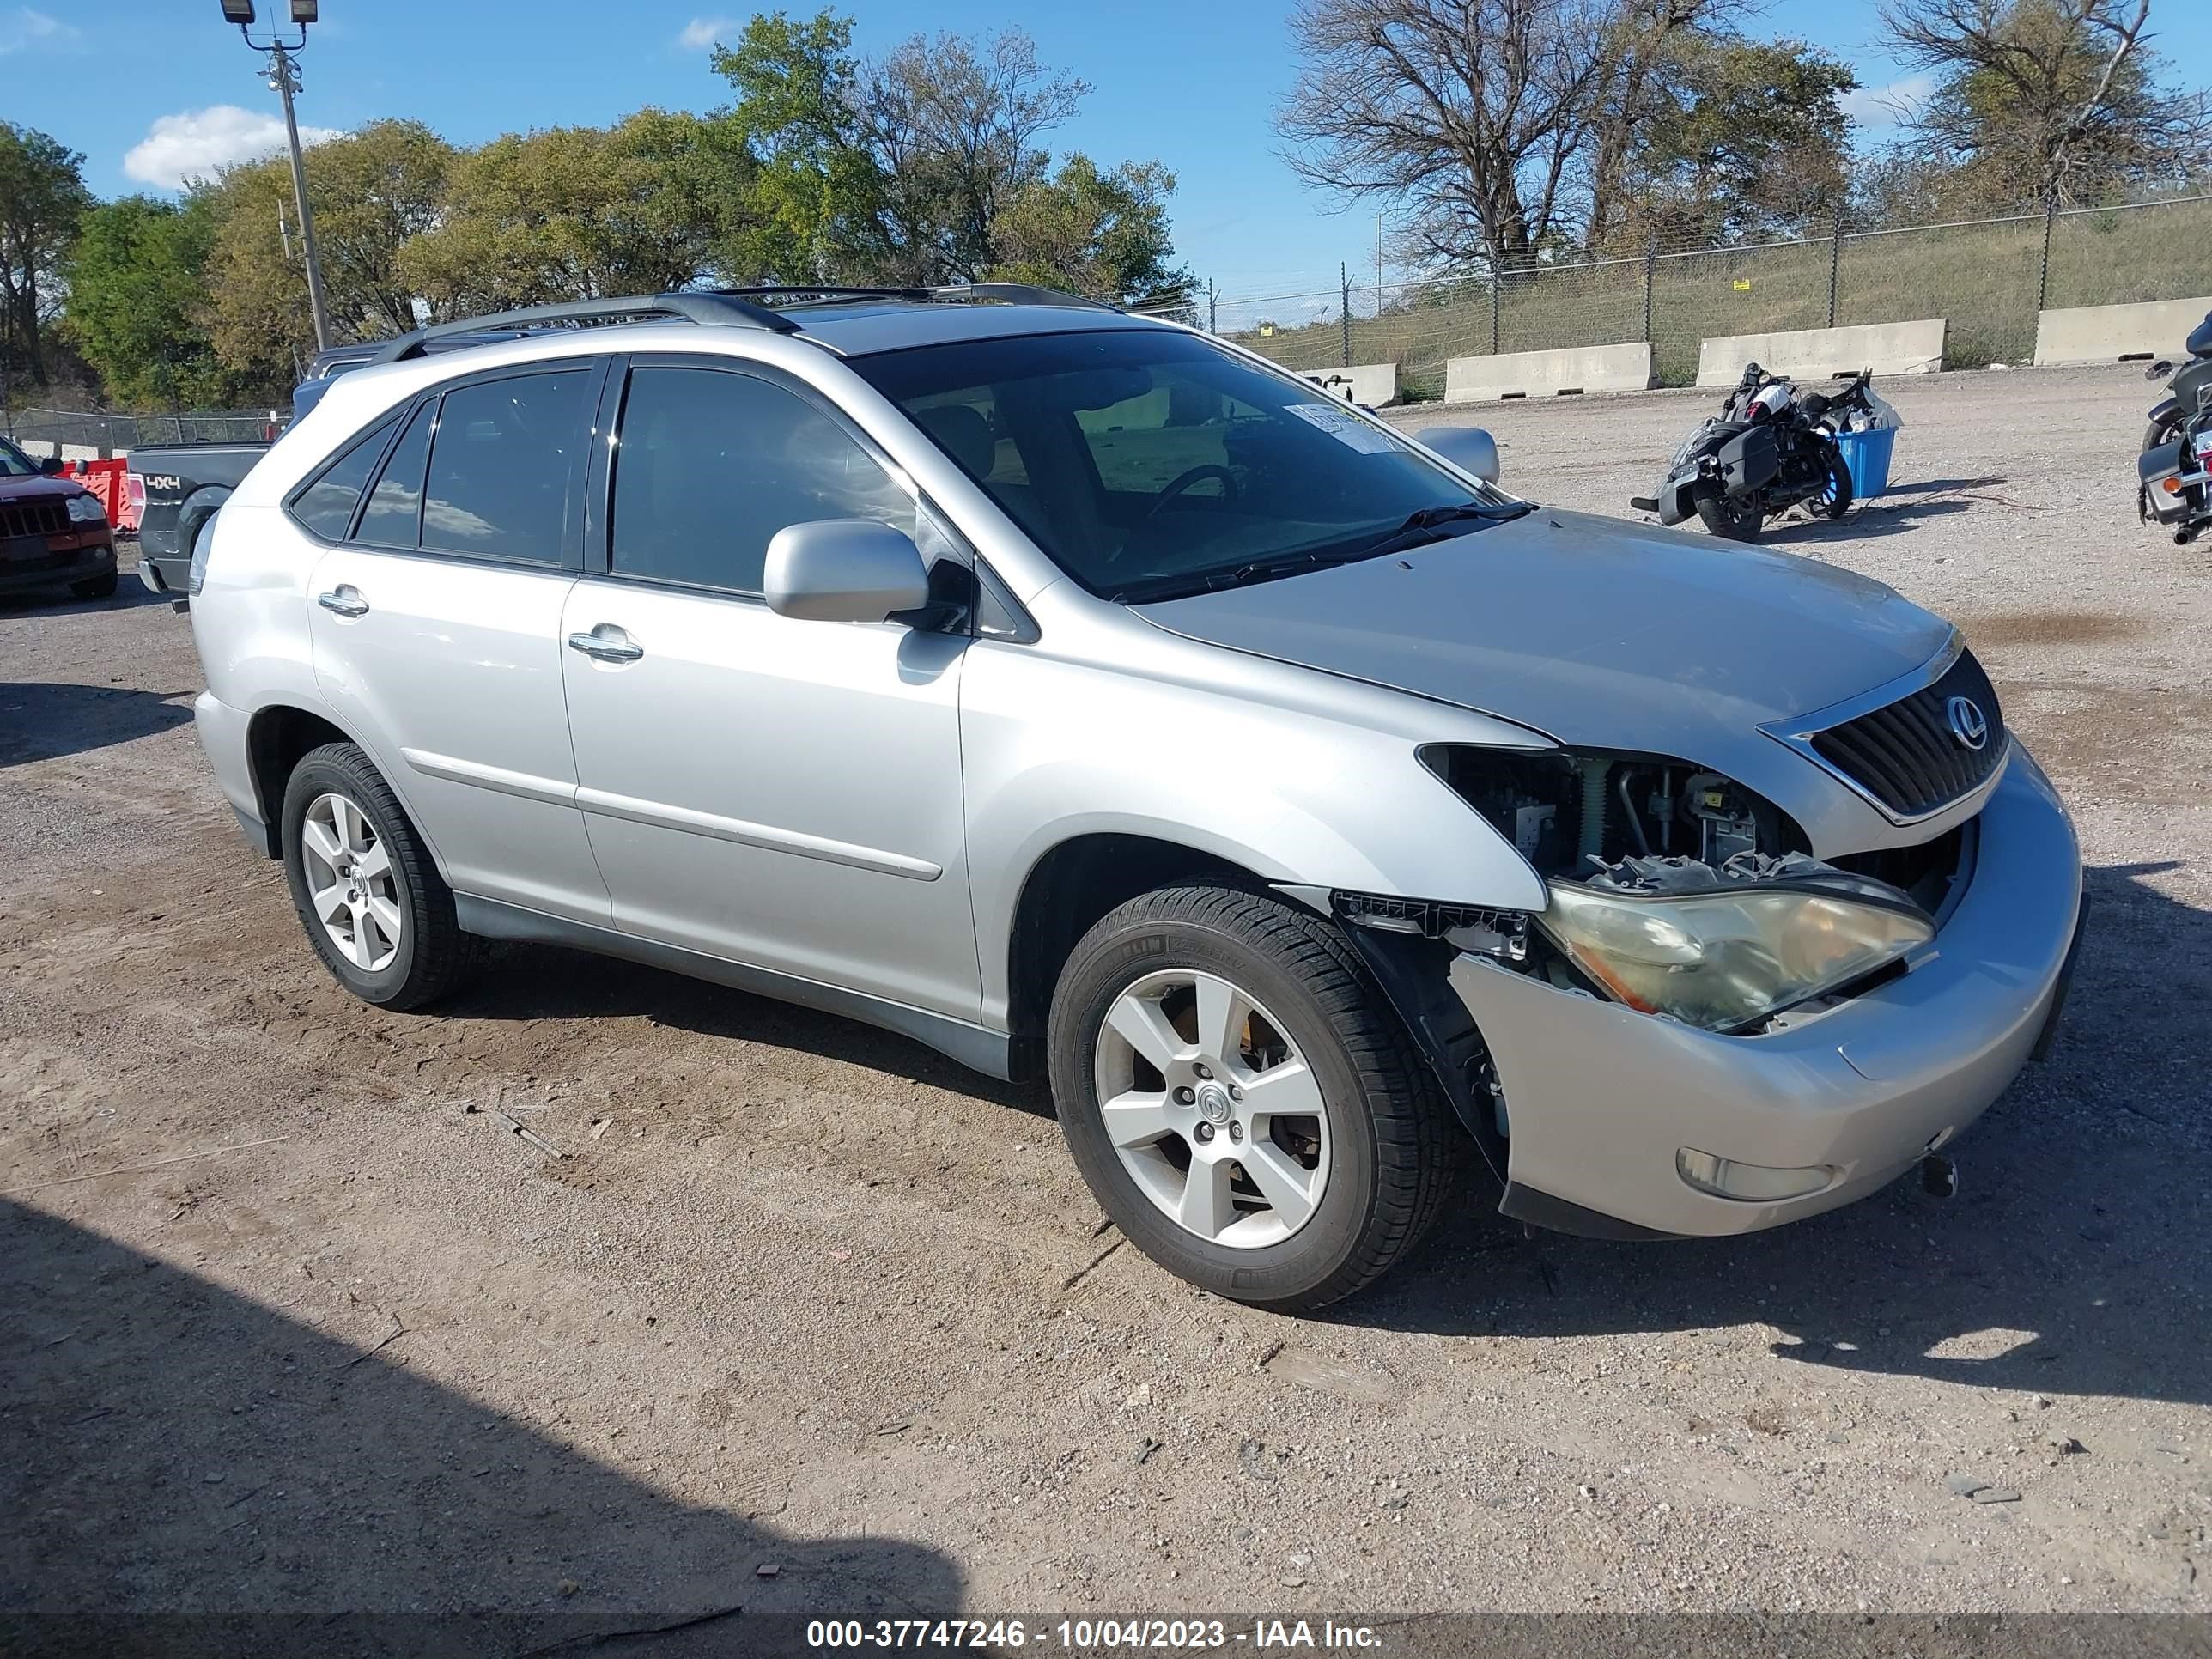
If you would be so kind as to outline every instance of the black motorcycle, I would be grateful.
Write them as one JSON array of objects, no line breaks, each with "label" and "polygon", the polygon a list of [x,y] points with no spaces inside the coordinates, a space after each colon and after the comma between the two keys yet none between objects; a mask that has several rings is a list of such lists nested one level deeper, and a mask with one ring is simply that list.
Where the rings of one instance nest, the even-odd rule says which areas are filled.
[{"label": "black motorcycle", "polygon": [[2178,368],[2169,360],[2152,363],[2145,378],[2154,379],[2171,374],[2165,398],[2151,410],[2139,462],[2138,512],[2142,522],[2172,526],[2176,544],[2186,546],[2212,525],[2212,313],[2208,315],[2185,343],[2190,359]]},{"label": "black motorcycle", "polygon": [[1854,483],[1834,435],[1851,410],[1869,410],[1870,372],[1863,371],[1832,394],[1799,392],[1789,378],[1770,374],[1754,362],[1724,401],[1720,416],[1705,420],[1676,453],[1656,497],[1632,497],[1632,507],[1656,514],[1662,524],[1674,526],[1694,514],[1716,535],[1742,541],[1756,540],[1764,520],[1802,504],[1811,514],[1838,520],[1850,506]]}]

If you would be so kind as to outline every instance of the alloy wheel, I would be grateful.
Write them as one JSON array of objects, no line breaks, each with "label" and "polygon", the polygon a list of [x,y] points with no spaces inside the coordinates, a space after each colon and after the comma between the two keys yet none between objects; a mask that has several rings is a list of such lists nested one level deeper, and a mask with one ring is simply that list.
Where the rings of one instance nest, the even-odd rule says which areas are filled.
[{"label": "alloy wheel", "polygon": [[307,808],[301,831],[302,868],[313,907],[328,937],[349,963],[366,972],[378,972],[391,964],[400,947],[406,923],[390,854],[364,810],[348,796],[334,792],[318,795]]},{"label": "alloy wheel", "polygon": [[1250,994],[1218,974],[1172,968],[1146,975],[1124,988],[1109,1005],[1096,1039],[1093,1083],[1105,1132],[1123,1168],[1153,1205],[1187,1231],[1215,1244],[1248,1249],[1279,1243],[1304,1227],[1319,1206],[1330,1171],[1328,1118],[1318,1081],[1284,1027]]}]

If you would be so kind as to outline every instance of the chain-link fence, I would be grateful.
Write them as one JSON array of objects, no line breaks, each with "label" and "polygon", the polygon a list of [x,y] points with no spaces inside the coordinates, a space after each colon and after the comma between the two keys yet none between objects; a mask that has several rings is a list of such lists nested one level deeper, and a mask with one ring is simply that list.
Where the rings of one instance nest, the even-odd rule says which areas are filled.
[{"label": "chain-link fence", "polygon": [[1948,320],[1945,366],[1966,368],[2025,362],[2033,355],[2039,308],[2212,295],[2212,196],[1880,231],[1838,228],[1829,236],[1739,246],[1674,249],[1651,244],[1641,257],[1545,263],[1526,270],[1397,283],[1354,283],[1346,271],[1334,286],[1255,296],[1209,295],[1196,306],[1200,323],[1298,370],[1395,362],[1408,399],[1439,398],[1450,357],[1650,340],[1660,385],[1692,384],[1705,337],[1941,317]]},{"label": "chain-link fence", "polygon": [[8,434],[16,443],[78,447],[118,453],[140,447],[201,443],[260,441],[270,438],[282,421],[266,410],[131,416],[29,408],[13,412],[5,423]]}]

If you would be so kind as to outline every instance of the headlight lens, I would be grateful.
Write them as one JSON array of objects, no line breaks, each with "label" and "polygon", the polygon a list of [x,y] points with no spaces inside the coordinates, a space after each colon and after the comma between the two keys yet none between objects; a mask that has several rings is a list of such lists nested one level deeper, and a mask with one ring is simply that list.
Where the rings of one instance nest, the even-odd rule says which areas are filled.
[{"label": "headlight lens", "polygon": [[88,493],[70,496],[67,504],[68,515],[72,521],[82,523],[104,523],[106,517],[105,510],[98,497]]},{"label": "headlight lens", "polygon": [[1534,921],[1572,961],[1621,1001],[1642,1012],[1663,1014],[1708,1030],[1732,1030],[1861,977],[1934,938],[1934,926],[1926,915],[1799,888],[1763,887],[1664,898],[1610,894],[1570,884],[1553,884],[1550,906]]}]

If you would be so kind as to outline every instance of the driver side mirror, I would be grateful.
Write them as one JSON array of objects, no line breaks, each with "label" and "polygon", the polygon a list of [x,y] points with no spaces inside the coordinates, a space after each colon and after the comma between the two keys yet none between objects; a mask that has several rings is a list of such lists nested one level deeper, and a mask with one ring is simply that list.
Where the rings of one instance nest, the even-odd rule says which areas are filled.
[{"label": "driver side mirror", "polygon": [[37,464],[37,470],[41,476],[54,477],[61,475],[69,465],[57,453],[51,456],[41,458]]},{"label": "driver side mirror", "polygon": [[882,622],[896,613],[918,610],[929,601],[928,575],[915,541],[902,531],[873,520],[833,520],[787,526],[772,538],[766,552],[763,592],[771,611],[795,619],[840,622]]},{"label": "driver side mirror", "polygon": [[1499,479],[1500,467],[1498,448],[1492,436],[1486,429],[1467,427],[1431,427],[1415,434],[1417,441],[1455,465],[1486,483],[1496,483]]}]

